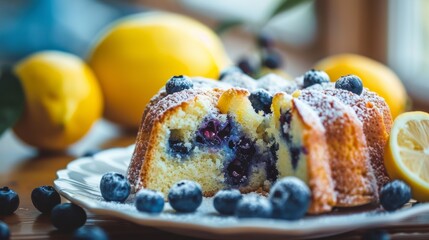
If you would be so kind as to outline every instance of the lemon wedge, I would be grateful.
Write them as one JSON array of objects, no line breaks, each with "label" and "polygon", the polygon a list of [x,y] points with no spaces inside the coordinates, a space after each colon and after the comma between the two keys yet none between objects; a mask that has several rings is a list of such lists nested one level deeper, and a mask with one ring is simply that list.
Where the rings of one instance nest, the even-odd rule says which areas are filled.
[{"label": "lemon wedge", "polygon": [[392,179],[400,179],[409,184],[412,190],[412,194],[413,198],[419,201],[429,201],[429,114],[424,112],[409,112],[400,115],[395,119],[385,154],[385,164],[387,172]]}]

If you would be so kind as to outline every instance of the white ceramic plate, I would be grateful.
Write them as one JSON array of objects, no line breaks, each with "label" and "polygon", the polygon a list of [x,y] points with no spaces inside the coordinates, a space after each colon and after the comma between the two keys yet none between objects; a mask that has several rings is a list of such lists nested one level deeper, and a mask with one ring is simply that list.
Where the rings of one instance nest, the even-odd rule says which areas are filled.
[{"label": "white ceramic plate", "polygon": [[162,215],[151,215],[138,212],[133,205],[133,195],[124,204],[112,203],[103,201],[99,189],[99,182],[103,174],[110,171],[125,173],[134,147],[125,148],[118,148],[102,151],[92,157],[79,158],[73,161],[64,169],[57,172],[58,178],[54,183],[56,188],[62,196],[96,214],[113,216],[139,224],[149,226],[176,233],[196,237],[216,239],[216,238],[229,239],[237,238],[250,239],[283,238],[287,237],[304,238],[312,238],[333,235],[361,228],[392,226],[403,220],[416,216],[429,211],[429,204],[423,204],[412,207],[406,207],[400,210],[390,213],[378,210],[363,211],[351,213],[339,213],[328,215],[306,217],[302,220],[292,221],[257,219],[244,220],[233,217],[224,217],[217,214],[213,207],[211,198],[205,198],[196,213],[186,214],[176,214],[167,203]]}]

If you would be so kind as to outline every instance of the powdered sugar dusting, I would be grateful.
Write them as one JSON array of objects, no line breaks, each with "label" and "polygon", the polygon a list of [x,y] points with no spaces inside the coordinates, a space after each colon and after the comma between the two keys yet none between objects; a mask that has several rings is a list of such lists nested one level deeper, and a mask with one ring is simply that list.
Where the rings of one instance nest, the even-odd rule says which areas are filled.
[{"label": "powdered sugar dusting", "polygon": [[322,121],[322,122],[330,124],[336,121],[340,121],[346,112],[343,104],[333,97],[326,95],[319,91],[315,90],[303,89],[298,99],[302,100],[312,107],[318,114]]}]

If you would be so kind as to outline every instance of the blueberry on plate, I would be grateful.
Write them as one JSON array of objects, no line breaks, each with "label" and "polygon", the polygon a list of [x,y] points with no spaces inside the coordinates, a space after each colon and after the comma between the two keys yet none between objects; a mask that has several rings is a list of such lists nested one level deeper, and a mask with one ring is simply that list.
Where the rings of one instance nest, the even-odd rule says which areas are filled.
[{"label": "blueberry on plate", "polygon": [[52,209],[51,214],[51,221],[53,225],[58,229],[62,231],[71,231],[76,229],[84,225],[87,219],[86,212],[79,206],[72,203],[64,203],[56,206]]},{"label": "blueberry on plate", "polygon": [[100,182],[100,187],[101,193],[104,199],[107,201],[124,202],[128,197],[130,193],[131,189],[131,187],[128,181],[122,174],[111,172],[110,172],[103,175]]},{"label": "blueberry on plate", "polygon": [[365,233],[364,234],[362,237],[363,240],[389,240],[391,239],[388,233],[384,230],[370,230]]},{"label": "blueberry on plate", "polygon": [[400,180],[395,180],[383,186],[380,192],[380,203],[383,207],[384,209],[388,211],[392,211],[396,210],[400,208],[408,202],[411,198],[411,190],[409,186],[407,184]]},{"label": "blueberry on plate", "polygon": [[174,184],[170,190],[168,194],[168,199],[170,204],[172,208],[178,212],[188,213],[193,212],[201,205],[202,201],[202,193],[201,186],[197,183],[193,181],[187,180],[183,180]]},{"label": "blueberry on plate", "polygon": [[317,84],[328,83],[330,82],[330,79],[327,73],[326,72],[313,69],[309,70],[311,71],[307,71],[304,75],[303,80],[303,87],[306,88],[313,85]]},{"label": "blueberry on plate", "polygon": [[222,190],[216,193],[214,197],[213,202],[214,207],[220,214],[227,215],[233,215],[235,212],[238,202],[242,199],[242,195],[239,190],[233,189],[235,190]]},{"label": "blueberry on plate", "polygon": [[6,240],[10,239],[10,232],[9,228],[7,224],[1,221],[0,222],[0,240]]},{"label": "blueberry on plate", "polygon": [[171,78],[170,78],[165,87],[167,94],[171,94],[182,91],[184,90],[193,88],[193,84],[192,80],[188,77],[183,75],[177,75],[179,76],[174,76]]},{"label": "blueberry on plate", "polygon": [[222,80],[226,77],[233,74],[238,74],[236,73],[240,74],[241,73],[242,75],[243,71],[241,69],[236,66],[232,66],[230,67],[229,67],[221,71],[221,72],[218,79],[221,80]]},{"label": "blueberry on plate", "polygon": [[43,186],[36,188],[32,191],[31,195],[31,199],[33,204],[40,212],[45,213],[50,213],[53,208],[57,205],[61,203],[61,199],[60,196],[56,190],[51,186]]},{"label": "blueberry on plate", "polygon": [[9,215],[15,212],[17,209],[19,205],[20,201],[18,194],[14,191],[10,189],[7,187],[2,187],[4,188],[0,188],[0,215]]},{"label": "blueberry on plate", "polygon": [[362,81],[358,76],[354,75],[345,75],[347,76],[343,76],[338,79],[335,84],[335,88],[340,89],[346,90],[356,94],[359,95],[361,94],[363,90],[363,86]]},{"label": "blueberry on plate", "polygon": [[266,114],[271,113],[271,106],[273,97],[272,97],[270,93],[263,89],[257,89],[251,93],[249,97],[249,99],[252,105],[256,112],[262,111]]},{"label": "blueberry on plate", "polygon": [[108,240],[109,238],[105,231],[101,228],[96,226],[83,226],[74,231],[72,236],[72,240]]},{"label": "blueberry on plate", "polygon": [[255,194],[251,194],[253,195],[249,195],[243,196],[243,197],[238,203],[235,212],[235,216],[239,218],[270,218],[272,215],[272,207],[268,199]]},{"label": "blueberry on plate", "polygon": [[164,205],[164,195],[160,192],[152,190],[146,189],[142,189],[136,194],[135,205],[137,209],[138,210],[142,212],[153,213],[159,213],[163,211]]},{"label": "blueberry on plate", "polygon": [[281,219],[294,220],[302,218],[306,213],[310,204],[310,199],[311,195],[308,186],[301,180],[295,177],[286,177],[276,182],[270,191],[269,199],[273,207],[273,217]]}]

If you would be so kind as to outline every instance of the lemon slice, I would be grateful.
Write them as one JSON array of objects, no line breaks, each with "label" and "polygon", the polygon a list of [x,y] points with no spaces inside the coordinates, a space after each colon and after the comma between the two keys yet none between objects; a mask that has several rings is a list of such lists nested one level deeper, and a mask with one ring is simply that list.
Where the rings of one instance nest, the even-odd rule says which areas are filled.
[{"label": "lemon slice", "polygon": [[419,201],[429,201],[429,114],[422,112],[409,112],[400,115],[395,119],[385,154],[385,164],[387,172],[392,179],[400,179],[409,184],[412,190],[412,194],[413,198]]}]

